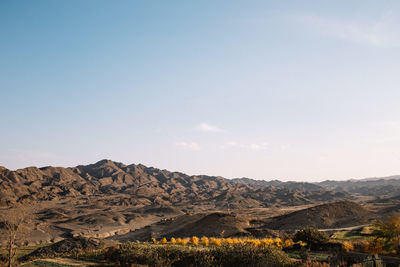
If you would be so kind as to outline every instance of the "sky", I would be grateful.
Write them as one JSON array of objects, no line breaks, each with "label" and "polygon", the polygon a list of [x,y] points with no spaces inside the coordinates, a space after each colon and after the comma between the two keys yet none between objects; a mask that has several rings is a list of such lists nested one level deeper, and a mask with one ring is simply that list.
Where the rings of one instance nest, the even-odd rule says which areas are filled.
[{"label": "sky", "polygon": [[127,1],[82,0],[60,1],[2,0],[0,5],[0,165],[13,170],[30,166],[73,166],[93,163],[105,158],[127,164],[136,163],[191,174],[217,175],[229,178],[241,177],[303,181],[376,177],[400,174],[400,1],[341,0],[333,1]]}]

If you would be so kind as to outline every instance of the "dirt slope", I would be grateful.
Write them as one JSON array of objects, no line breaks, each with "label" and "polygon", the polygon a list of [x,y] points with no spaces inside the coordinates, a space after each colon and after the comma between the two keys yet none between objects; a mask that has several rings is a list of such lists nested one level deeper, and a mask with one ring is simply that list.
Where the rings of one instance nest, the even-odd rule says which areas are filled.
[{"label": "dirt slope", "polygon": [[336,228],[354,226],[364,224],[370,222],[374,217],[373,213],[362,206],[353,202],[346,201],[342,202],[324,204],[290,213],[285,215],[274,217],[264,226],[265,228],[281,230],[291,230],[300,229],[305,227],[309,227],[322,229],[331,228]]},{"label": "dirt slope", "polygon": [[207,214],[203,213],[188,215],[183,215],[173,219],[165,220],[124,235],[112,237],[112,239],[122,241],[129,241],[140,240],[144,241],[149,240],[153,237],[159,239],[165,237],[169,238],[174,237],[179,237],[204,236],[225,237],[243,235],[247,235],[250,233],[246,230],[250,225],[249,219],[233,213],[226,213],[216,212]]}]

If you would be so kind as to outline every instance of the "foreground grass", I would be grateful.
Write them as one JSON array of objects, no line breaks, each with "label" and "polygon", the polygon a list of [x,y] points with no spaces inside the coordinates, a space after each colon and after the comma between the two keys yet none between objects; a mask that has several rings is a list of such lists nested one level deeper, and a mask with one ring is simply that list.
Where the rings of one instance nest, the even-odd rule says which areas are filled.
[{"label": "foreground grass", "polygon": [[[314,261],[327,261],[328,258],[331,254],[327,252],[316,252],[310,251],[308,254],[310,259]],[[290,258],[299,260],[302,259],[301,254],[301,250],[297,250],[295,251],[290,251],[285,253],[290,257]]]},{"label": "foreground grass", "polygon": [[[243,237],[235,238],[191,237],[193,238],[176,238],[156,240],[149,242],[130,242],[112,247],[91,249],[74,249],[68,252],[36,254],[30,258],[31,261],[20,266],[58,266],[62,267],[69,266],[132,266],[217,266],[298,266],[306,256],[311,260],[317,262],[327,262],[330,252],[320,252],[306,250],[302,241],[295,242],[291,239],[267,238],[260,239]],[[358,232],[354,231],[342,231],[336,235],[336,248],[346,243],[359,241],[339,240],[345,237],[343,232],[347,233],[347,238],[354,238]],[[44,247],[45,245],[18,248],[18,259],[38,248]]]},{"label": "foreground grass", "polygon": [[72,266],[167,266],[222,266],[292,266],[296,260],[291,259],[279,248],[271,246],[255,246],[251,244],[238,244],[214,246],[203,246],[188,244],[184,246],[177,244],[132,243],[125,243],[121,245],[100,250],[82,251],[68,255],[64,255],[60,258],[46,259],[42,258],[26,263],[20,266],[46,267],[51,266],[61,267]]},{"label": "foreground grass", "polygon": [[335,233],[331,236],[332,239],[343,240],[361,240],[366,239],[368,238],[364,235],[361,235],[359,231],[339,231]]},{"label": "foreground grass", "polygon": [[370,238],[372,233],[373,227],[371,226],[364,226],[364,227],[357,229],[352,230],[348,230],[338,231],[333,234],[332,234],[331,238],[333,239],[342,240],[365,240]]},{"label": "foreground grass", "polygon": [[[39,248],[42,247],[46,246],[48,244],[39,244],[41,245],[31,246],[26,246],[17,248],[16,254],[16,258],[19,258],[30,253]],[[7,257],[8,254],[6,249],[0,249],[0,257]]]},{"label": "foreground grass", "polygon": [[[17,260],[22,257],[29,254],[39,248],[42,247],[46,246],[48,244],[39,244],[41,245],[31,246],[26,246],[17,248],[15,258]],[[8,253],[6,249],[0,249],[0,266],[4,265],[6,262]]]},{"label": "foreground grass", "polygon": [[130,266],[134,264],[139,264],[151,266],[247,266],[293,266],[294,260],[289,258],[281,249],[270,246],[264,246],[242,245],[238,244],[234,245],[212,246],[208,247],[196,246],[184,246],[172,244],[148,244],[126,243],[118,247],[112,248],[105,252],[106,259],[121,266]]}]

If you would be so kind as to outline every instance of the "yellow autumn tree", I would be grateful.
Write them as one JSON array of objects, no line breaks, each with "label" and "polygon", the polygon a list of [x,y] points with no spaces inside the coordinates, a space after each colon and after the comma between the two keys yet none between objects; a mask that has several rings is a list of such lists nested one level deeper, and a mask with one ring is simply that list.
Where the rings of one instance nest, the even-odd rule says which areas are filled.
[{"label": "yellow autumn tree", "polygon": [[354,249],[354,245],[353,247],[352,243],[346,241],[342,243],[342,247],[346,252],[351,251],[355,250]]},{"label": "yellow autumn tree", "polygon": [[374,229],[373,233],[377,238],[378,239],[382,239],[384,244],[384,247],[386,251],[400,255],[400,216],[394,216],[390,218],[385,222],[380,221],[374,225]]},{"label": "yellow autumn tree", "polygon": [[194,235],[191,239],[191,244],[195,246],[198,246],[199,244],[199,238],[195,236]]},{"label": "yellow autumn tree", "polygon": [[203,236],[201,239],[201,244],[204,246],[208,246],[209,245],[209,241],[208,237]]}]

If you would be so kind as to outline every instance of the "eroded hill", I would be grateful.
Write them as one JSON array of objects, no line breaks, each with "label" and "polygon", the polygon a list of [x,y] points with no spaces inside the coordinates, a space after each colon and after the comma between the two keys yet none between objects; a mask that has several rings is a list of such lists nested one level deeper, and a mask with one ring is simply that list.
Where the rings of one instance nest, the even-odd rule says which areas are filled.
[{"label": "eroded hill", "polygon": [[359,204],[348,201],[341,202],[337,202],[319,205],[272,218],[263,226],[268,229],[281,230],[297,230],[303,228],[312,228],[323,229],[347,227],[370,223],[373,219],[377,218],[372,211],[368,210]]},{"label": "eroded hill", "polygon": [[221,177],[207,176],[189,176],[183,173],[167,171],[135,164],[126,165],[108,160],[103,160],[93,164],[71,168],[51,167],[38,168],[32,167],[12,171],[4,168],[0,169],[0,180],[1,204],[6,205],[15,202],[22,202],[27,200],[44,201],[56,201],[71,198],[90,198],[115,196],[111,199],[105,198],[101,200],[97,199],[95,204],[100,205],[135,206],[162,205],[187,206],[203,206],[207,208],[245,208],[268,207],[272,205],[300,205],[314,203],[321,201],[331,201],[352,197],[340,192],[333,193],[322,188],[310,190],[304,187],[283,186],[273,186],[265,187],[232,181]]},{"label": "eroded hill", "polygon": [[[358,195],[350,194],[347,189],[356,190],[355,187],[345,186],[351,184],[363,187],[372,185],[368,181],[360,183],[346,182],[307,183],[271,181],[257,181],[249,179],[235,179],[231,180],[220,177],[200,175],[191,176],[178,172],[172,172],[138,164],[127,165],[109,160],[103,160],[94,164],[84,165],[69,168],[55,167],[30,167],[13,171],[0,166],[0,211],[17,203],[34,204],[33,224],[29,239],[33,243],[56,241],[66,237],[82,236],[103,238],[127,234],[148,237],[154,234],[153,228],[157,228],[161,225],[168,226],[170,222],[173,230],[163,229],[172,235],[200,234],[203,229],[216,229],[214,234],[222,233],[263,235],[273,229],[283,229],[287,226],[299,228],[303,226],[336,226],[352,222],[357,223],[368,217],[361,209],[344,208],[350,205],[344,204],[342,214],[330,206],[320,210],[314,208],[283,217],[276,216],[324,203],[348,200],[357,201]],[[392,192],[397,182],[390,178],[383,185],[389,198],[396,194]],[[392,214],[399,210],[382,202],[382,197],[378,209],[386,208]],[[189,220],[184,228],[175,228],[177,220]],[[359,189],[359,195],[369,197],[370,190]],[[290,226],[290,221],[295,222],[297,226]],[[265,220],[274,216],[274,220]],[[228,214],[223,216],[215,214]]]}]

